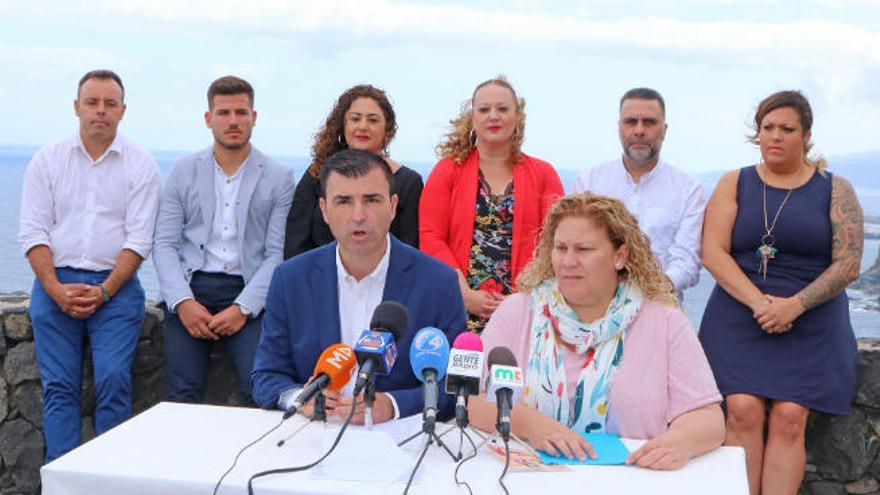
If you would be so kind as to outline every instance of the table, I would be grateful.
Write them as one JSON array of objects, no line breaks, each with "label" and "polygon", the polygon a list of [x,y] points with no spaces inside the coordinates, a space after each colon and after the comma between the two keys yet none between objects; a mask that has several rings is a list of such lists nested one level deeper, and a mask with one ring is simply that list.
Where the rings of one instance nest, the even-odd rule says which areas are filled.
[{"label": "table", "polygon": [[[279,423],[281,412],[229,407],[161,403],[43,467],[41,471],[44,495],[190,495],[208,495],[239,449]],[[630,466],[573,466],[570,472],[508,473],[505,482],[511,493],[543,493],[549,488],[558,494],[591,492],[624,494],[635,493],[675,494],[706,493],[748,495],[743,450],[735,447],[723,447],[691,461],[684,469],[671,472],[658,472]],[[307,420],[297,416],[243,454],[237,466],[223,482],[218,494],[244,494],[249,476],[262,470],[301,465],[316,460],[323,452],[324,426],[312,422],[280,449],[275,444]],[[373,482],[320,479],[309,471],[260,478],[254,485],[256,495],[305,494],[402,494],[405,482]],[[467,494],[467,490],[453,483],[455,464],[444,451],[432,445],[420,469],[420,476],[410,490],[413,495],[458,493]],[[459,474],[461,479],[468,481],[476,494],[503,494],[497,480],[504,466],[482,448],[477,457],[463,466]],[[404,449],[415,460],[423,444],[410,442]],[[420,425],[418,418],[397,423],[416,432]],[[456,445],[459,434],[446,435]],[[633,447],[641,442],[628,440],[628,446]]]}]

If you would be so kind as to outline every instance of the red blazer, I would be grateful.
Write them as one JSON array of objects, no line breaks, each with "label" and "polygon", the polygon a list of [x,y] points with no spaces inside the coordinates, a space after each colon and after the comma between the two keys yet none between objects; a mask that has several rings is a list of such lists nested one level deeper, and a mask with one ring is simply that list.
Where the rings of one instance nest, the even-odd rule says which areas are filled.
[{"label": "red blazer", "polygon": [[[472,245],[478,182],[479,153],[475,149],[461,166],[448,159],[440,160],[433,169],[426,182],[420,199],[419,218],[420,249],[467,275],[469,256]],[[519,274],[532,257],[544,219],[549,209],[564,193],[560,178],[554,168],[547,162],[522,154],[522,160],[513,165],[514,197],[514,217],[511,268],[514,285]]]}]

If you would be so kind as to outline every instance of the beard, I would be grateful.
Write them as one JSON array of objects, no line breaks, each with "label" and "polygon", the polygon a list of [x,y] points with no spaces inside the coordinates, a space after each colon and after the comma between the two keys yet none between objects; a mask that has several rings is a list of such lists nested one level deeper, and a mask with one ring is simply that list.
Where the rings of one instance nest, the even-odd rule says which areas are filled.
[{"label": "beard", "polygon": [[659,151],[658,148],[647,143],[639,143],[647,146],[647,148],[641,148],[635,149],[631,146],[625,147],[624,150],[625,155],[632,161],[637,163],[650,161],[657,157]]},{"label": "beard", "polygon": [[249,143],[251,133],[242,131],[242,137],[240,140],[234,141],[227,140],[224,135],[215,135],[215,142],[225,149],[230,151],[234,151],[242,149],[246,147]]}]

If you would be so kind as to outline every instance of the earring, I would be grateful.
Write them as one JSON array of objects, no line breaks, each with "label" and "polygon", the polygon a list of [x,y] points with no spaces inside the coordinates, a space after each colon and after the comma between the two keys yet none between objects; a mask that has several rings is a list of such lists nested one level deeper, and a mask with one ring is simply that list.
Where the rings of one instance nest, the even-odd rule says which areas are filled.
[{"label": "earring", "polygon": [[341,134],[339,134],[338,137],[338,141],[341,146],[346,147],[346,142],[345,144],[344,136]]},{"label": "earring", "polygon": [[476,134],[475,129],[472,128],[469,134],[469,141],[470,143],[472,148],[476,146],[477,138]]}]

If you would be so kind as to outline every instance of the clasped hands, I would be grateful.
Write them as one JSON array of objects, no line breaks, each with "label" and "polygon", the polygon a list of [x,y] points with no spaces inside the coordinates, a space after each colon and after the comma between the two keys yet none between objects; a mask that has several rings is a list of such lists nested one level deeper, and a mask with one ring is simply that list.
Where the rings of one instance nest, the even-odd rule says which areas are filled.
[{"label": "clasped hands", "polygon": [[792,328],[794,320],[798,318],[805,311],[800,301],[796,296],[788,297],[778,297],[765,294],[763,302],[753,311],[753,316],[758,323],[765,332],[770,334],[787,332]]},{"label": "clasped hands", "polygon": [[[325,406],[328,416],[335,416],[343,420],[347,419],[353,406],[355,411],[352,417],[352,424],[363,425],[365,421],[365,406],[362,393],[357,398],[351,397],[343,397],[339,391],[324,390],[323,392],[326,398]],[[394,407],[387,393],[376,393],[373,405],[373,423],[381,423],[389,421],[394,418]],[[314,399],[297,411],[309,419],[314,411]]]},{"label": "clasped hands", "polygon": [[201,304],[193,299],[187,299],[177,305],[176,310],[181,322],[192,337],[202,339],[217,340],[222,336],[233,335],[243,327],[247,319],[236,304],[231,305],[223,310],[213,315]]},{"label": "clasped hands", "polygon": [[85,319],[91,316],[104,302],[100,287],[81,283],[59,283],[46,291],[63,312],[69,316],[76,319]]}]

